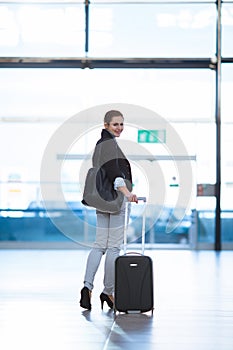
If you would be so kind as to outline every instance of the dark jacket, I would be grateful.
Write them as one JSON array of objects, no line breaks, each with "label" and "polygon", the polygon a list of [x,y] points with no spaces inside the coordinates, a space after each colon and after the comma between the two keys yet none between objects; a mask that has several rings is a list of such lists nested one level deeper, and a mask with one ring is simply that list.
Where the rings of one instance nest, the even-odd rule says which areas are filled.
[{"label": "dark jacket", "polygon": [[116,177],[124,177],[126,185],[129,191],[132,191],[132,177],[130,164],[126,157],[120,148],[116,141],[114,136],[107,129],[103,129],[101,133],[101,137],[98,141],[95,148],[92,160],[94,166],[102,166],[105,170],[109,179],[113,184]]}]

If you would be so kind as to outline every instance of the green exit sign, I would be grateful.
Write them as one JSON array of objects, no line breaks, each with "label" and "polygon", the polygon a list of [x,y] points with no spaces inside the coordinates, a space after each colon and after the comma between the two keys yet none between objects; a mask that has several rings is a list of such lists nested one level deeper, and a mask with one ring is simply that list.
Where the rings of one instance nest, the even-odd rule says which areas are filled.
[{"label": "green exit sign", "polygon": [[162,129],[158,130],[138,130],[138,143],[166,143],[166,130]]}]

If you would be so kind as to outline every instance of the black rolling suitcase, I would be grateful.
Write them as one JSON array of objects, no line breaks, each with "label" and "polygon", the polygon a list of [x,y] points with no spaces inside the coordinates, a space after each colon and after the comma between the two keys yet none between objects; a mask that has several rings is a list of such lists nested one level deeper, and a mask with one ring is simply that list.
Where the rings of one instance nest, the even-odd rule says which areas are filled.
[{"label": "black rolling suitcase", "polygon": [[[130,313],[141,313],[151,311],[153,314],[153,270],[152,259],[148,256],[144,256],[145,236],[145,209],[143,213],[142,228],[142,254],[132,252],[128,253],[126,252],[127,236],[127,228],[128,206],[126,203],[126,216],[124,234],[124,255],[119,256],[116,260],[115,265],[115,311]],[[140,196],[139,200],[146,202],[146,198]]]}]

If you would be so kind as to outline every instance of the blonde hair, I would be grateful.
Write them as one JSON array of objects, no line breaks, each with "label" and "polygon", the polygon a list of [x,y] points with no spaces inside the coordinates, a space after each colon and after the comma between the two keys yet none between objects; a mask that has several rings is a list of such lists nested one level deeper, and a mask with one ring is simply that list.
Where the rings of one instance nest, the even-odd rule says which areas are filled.
[{"label": "blonde hair", "polygon": [[106,124],[110,124],[111,121],[113,117],[115,117],[122,116],[120,117],[124,118],[122,113],[119,111],[115,110],[111,110],[107,112],[106,113],[104,117],[104,123]]}]

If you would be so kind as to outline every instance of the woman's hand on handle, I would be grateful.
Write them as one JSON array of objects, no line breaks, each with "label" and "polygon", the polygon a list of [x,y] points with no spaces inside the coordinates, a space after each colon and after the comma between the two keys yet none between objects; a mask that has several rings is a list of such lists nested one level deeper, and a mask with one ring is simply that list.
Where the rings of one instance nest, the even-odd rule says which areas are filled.
[{"label": "woman's hand on handle", "polygon": [[134,202],[138,203],[138,198],[136,194],[134,194],[128,190],[126,186],[121,186],[117,188],[119,189],[117,190],[120,190],[128,200],[130,202]]},{"label": "woman's hand on handle", "polygon": [[129,202],[134,202],[138,203],[138,199],[136,194],[131,193],[127,196],[126,196]]}]

